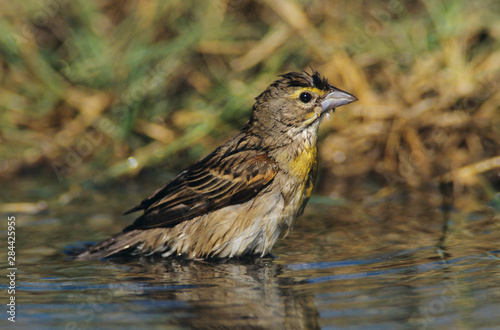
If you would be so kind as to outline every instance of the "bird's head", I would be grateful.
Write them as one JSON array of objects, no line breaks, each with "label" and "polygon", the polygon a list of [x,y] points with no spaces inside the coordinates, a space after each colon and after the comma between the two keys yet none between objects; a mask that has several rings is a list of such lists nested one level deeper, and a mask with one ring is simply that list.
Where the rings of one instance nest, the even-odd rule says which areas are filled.
[{"label": "bird's head", "polygon": [[314,71],[310,74],[305,72],[291,72],[280,76],[281,78],[272,83],[264,92],[257,97],[253,110],[252,118],[250,122],[263,130],[270,132],[299,132],[303,130],[317,130],[322,119],[336,108],[340,106],[348,104],[357,100],[356,97],[331,85],[326,78],[322,77],[318,72]]}]

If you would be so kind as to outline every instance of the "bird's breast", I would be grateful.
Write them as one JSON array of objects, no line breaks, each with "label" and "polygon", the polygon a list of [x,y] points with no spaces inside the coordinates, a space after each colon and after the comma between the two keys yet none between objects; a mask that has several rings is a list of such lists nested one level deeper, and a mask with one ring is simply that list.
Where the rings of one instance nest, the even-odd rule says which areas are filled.
[{"label": "bird's breast", "polygon": [[309,146],[302,148],[288,148],[291,150],[284,150],[276,155],[276,158],[279,165],[280,170],[287,173],[292,178],[296,179],[304,183],[311,170],[316,164],[317,152],[316,146]]}]

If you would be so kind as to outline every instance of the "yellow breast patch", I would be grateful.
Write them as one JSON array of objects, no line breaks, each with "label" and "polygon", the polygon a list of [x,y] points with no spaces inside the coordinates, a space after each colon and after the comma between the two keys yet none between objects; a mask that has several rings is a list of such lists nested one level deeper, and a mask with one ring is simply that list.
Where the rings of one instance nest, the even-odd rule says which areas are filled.
[{"label": "yellow breast patch", "polygon": [[291,160],[290,167],[290,172],[295,175],[299,177],[305,178],[309,173],[312,168],[316,162],[317,150],[316,145],[308,148],[303,149],[295,158]]}]

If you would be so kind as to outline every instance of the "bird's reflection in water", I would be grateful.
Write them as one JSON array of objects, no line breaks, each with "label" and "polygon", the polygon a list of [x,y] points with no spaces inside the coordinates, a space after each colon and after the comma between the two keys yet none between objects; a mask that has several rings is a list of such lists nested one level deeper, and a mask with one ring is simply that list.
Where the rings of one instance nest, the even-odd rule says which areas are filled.
[{"label": "bird's reflection in water", "polygon": [[[201,328],[252,327],[263,328],[314,329],[319,328],[318,320],[319,316],[312,296],[299,293],[295,288],[299,283],[292,279],[281,276],[283,266],[273,261],[272,258],[224,261],[190,261],[173,259],[163,260],[139,260],[132,263],[128,260],[113,260],[112,264],[120,267],[118,274],[122,289],[131,288],[131,303],[136,304],[143,296],[149,301],[161,302],[149,312],[160,313],[165,317],[164,324]],[[182,307],[174,308],[164,302],[181,302]],[[142,289],[136,290],[139,282]]]}]

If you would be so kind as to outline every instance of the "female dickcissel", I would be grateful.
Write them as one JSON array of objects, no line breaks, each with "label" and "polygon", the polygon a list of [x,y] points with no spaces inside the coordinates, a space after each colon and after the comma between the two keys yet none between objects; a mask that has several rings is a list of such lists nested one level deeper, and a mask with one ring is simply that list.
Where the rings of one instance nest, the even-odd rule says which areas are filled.
[{"label": "female dickcissel", "polygon": [[314,69],[311,75],[305,72],[293,72],[282,75],[256,98],[251,117],[240,133],[198,162],[179,173],[176,177],[126,213],[144,211],[137,219],[120,233],[92,247],[76,258],[84,260],[103,258],[119,254],[142,255],[181,256],[189,259],[206,258],[229,258],[247,255],[263,256],[270,253],[273,246],[280,235],[287,236],[296,218],[301,215],[311,194],[317,171],[317,143],[318,129],[323,118],[337,107],[356,101],[356,97],[333,86]]}]

